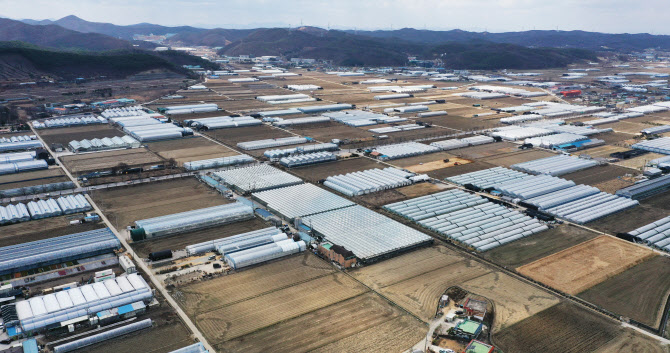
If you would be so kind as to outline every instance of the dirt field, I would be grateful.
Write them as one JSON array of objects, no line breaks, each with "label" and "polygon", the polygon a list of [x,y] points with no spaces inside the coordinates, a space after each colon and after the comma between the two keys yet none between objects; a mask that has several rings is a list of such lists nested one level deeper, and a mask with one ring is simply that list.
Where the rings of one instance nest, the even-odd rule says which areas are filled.
[{"label": "dirt field", "polygon": [[670,353],[670,347],[668,346],[662,347],[657,340],[632,330],[631,328],[626,330],[622,330],[617,337],[595,351],[594,353]]},{"label": "dirt field", "polygon": [[434,184],[425,182],[395,189],[391,189],[364,195],[358,197],[358,201],[375,206],[380,206],[395,202],[401,201],[434,193],[445,190],[447,186],[443,184]]},{"label": "dirt field", "polygon": [[70,220],[79,215],[75,214],[64,216],[54,217],[7,225],[0,227],[0,247],[2,247],[50,238],[70,234],[88,231],[95,229],[104,228],[104,223],[87,223],[74,226],[69,224]]},{"label": "dirt field", "polygon": [[385,168],[389,166],[368,158],[360,157],[319,164],[295,168],[291,168],[291,173],[294,174],[303,179],[314,182],[334,175],[343,174],[375,168]]},{"label": "dirt field", "polygon": [[660,323],[662,310],[670,292],[670,258],[662,256],[656,256],[627,270],[579,294],[579,296],[586,300],[618,314],[631,318],[656,328]]},{"label": "dirt field", "polygon": [[658,158],[665,157],[665,155],[656,153],[652,153],[650,152],[637,157],[632,158],[620,161],[615,163],[615,164],[626,167],[638,169],[643,167],[647,165],[650,161]]},{"label": "dirt field", "polygon": [[132,245],[139,256],[148,257],[149,253],[166,249],[177,250],[183,249],[188,245],[226,237],[255,230],[264,228],[270,226],[257,217],[253,219],[200,230],[171,236],[154,238],[149,241],[139,242]]},{"label": "dirt field", "polygon": [[490,164],[485,162],[475,161],[474,162],[462,165],[454,166],[453,167],[440,169],[426,173],[431,177],[443,180],[443,179],[457,175],[463,174],[496,167],[496,165]]},{"label": "dirt field", "polygon": [[114,128],[107,124],[99,124],[95,125],[80,126],[37,130],[38,134],[50,145],[57,142],[67,148],[69,141],[78,140],[110,137],[121,137],[125,135],[124,133]]},{"label": "dirt field", "polygon": [[643,206],[646,207],[648,206],[656,209],[660,209],[670,211],[670,190],[662,193],[657,194],[645,199],[641,200],[640,201]]},{"label": "dirt field", "polygon": [[557,303],[557,298],[543,291],[508,276],[495,272],[474,260],[466,259],[446,248],[437,246],[402,255],[383,262],[352,271],[352,275],[372,288],[376,289],[387,297],[424,320],[429,321],[434,317],[439,297],[451,286],[459,286],[475,294],[485,296],[496,304],[495,324],[494,330],[499,330]]},{"label": "dirt field", "polygon": [[597,237],[598,233],[593,232],[570,225],[561,225],[552,229],[497,247],[483,253],[483,256],[499,264],[514,268],[527,264],[557,252]]},{"label": "dirt field", "polygon": [[543,150],[532,149],[528,150],[518,150],[506,153],[499,154],[492,157],[481,158],[481,160],[485,162],[493,164],[497,166],[505,167],[509,168],[510,166],[516,164],[549,157],[556,156],[556,154]]},{"label": "dirt field", "polygon": [[409,166],[405,168],[410,171],[416,173],[425,173],[436,170],[446,168],[452,167],[456,165],[461,165],[471,163],[472,161],[456,157],[448,158],[449,162],[444,162],[444,160],[440,160]]},{"label": "dirt field", "polygon": [[180,167],[185,162],[238,155],[239,153],[231,149],[208,140],[203,137],[195,137],[193,138],[172,140],[147,143],[146,145],[149,150],[157,154],[167,160],[174,158]]},{"label": "dirt field", "polygon": [[127,149],[111,151],[87,153],[67,156],[60,158],[69,171],[75,175],[78,173],[83,173],[93,171],[101,171],[108,170],[120,164],[118,163],[124,163],[131,167],[136,166],[141,166],[153,164],[161,164],[163,160],[151,152],[143,148],[137,148],[133,149]]},{"label": "dirt field", "polygon": [[436,152],[412,157],[397,159],[387,161],[391,164],[403,168],[415,166],[420,166],[420,163],[426,164],[432,162],[437,161],[441,162],[445,159],[450,158],[454,158],[454,155],[446,152]]},{"label": "dirt field", "polygon": [[619,324],[612,320],[607,319],[595,313],[577,307],[565,302],[549,308],[518,323],[494,335],[494,344],[506,352],[574,353],[593,352],[604,346],[610,341],[617,337],[619,330]]},{"label": "dirt field", "polygon": [[60,167],[53,167],[49,169],[5,175],[0,176],[0,190],[3,190],[30,186],[69,181],[69,179]]},{"label": "dirt field", "polygon": [[224,204],[229,202],[223,197],[194,178],[183,178],[170,180],[102,190],[97,190],[91,193],[92,198],[110,220],[118,229],[122,229],[132,224],[134,221]]},{"label": "dirt field", "polygon": [[367,131],[335,122],[329,122],[326,123],[298,125],[290,128],[290,131],[305,136],[311,137],[322,142],[329,142],[333,139],[347,139],[352,140],[372,137],[373,134]]},{"label": "dirt field", "polygon": [[609,164],[607,165],[598,166],[579,171],[563,175],[560,177],[562,178],[573,181],[578,184],[584,184],[594,186],[615,179],[618,177],[628,174],[637,175],[641,172],[627,168]]},{"label": "dirt field", "polygon": [[[245,352],[249,353],[274,352],[371,352],[375,351],[398,352],[407,349],[425,335],[426,326],[405,314],[397,308],[390,305],[374,294],[363,294],[330,306],[322,308],[282,323],[225,343],[221,347],[223,352]],[[293,335],[289,332],[300,332],[300,335]]]},{"label": "dirt field", "polygon": [[601,236],[572,247],[517,268],[517,271],[538,281],[569,294],[576,294],[585,290],[640,263],[646,259],[654,256],[652,250],[609,236]]}]

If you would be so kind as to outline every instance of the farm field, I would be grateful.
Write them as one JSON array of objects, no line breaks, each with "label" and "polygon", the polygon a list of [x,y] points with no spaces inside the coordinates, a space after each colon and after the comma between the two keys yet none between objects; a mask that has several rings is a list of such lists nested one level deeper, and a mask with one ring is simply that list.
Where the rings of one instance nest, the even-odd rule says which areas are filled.
[{"label": "farm field", "polygon": [[667,346],[663,347],[654,339],[643,334],[641,334],[631,329],[621,330],[619,335],[615,338],[599,348],[593,353],[670,353],[670,347]]},{"label": "farm field", "polygon": [[233,303],[214,310],[197,315],[195,319],[196,324],[214,345],[258,330],[307,313],[312,311],[364,293],[367,289],[339,272],[274,291],[255,297]]},{"label": "farm field", "polygon": [[518,240],[495,248],[487,251],[481,255],[499,264],[515,268],[532,262],[583,242],[597,237],[598,233],[583,229],[569,224],[565,224]]},{"label": "farm field", "polygon": [[187,138],[172,140],[152,142],[146,144],[147,148],[161,157],[166,160],[174,158],[178,165],[181,166],[186,162],[216,158],[238,155],[236,151],[211,141],[203,137],[194,137],[192,138]]},{"label": "farm field", "polygon": [[171,236],[153,238],[150,240],[131,244],[139,256],[148,257],[149,253],[166,249],[175,250],[185,249],[187,245],[218,239],[267,227],[270,226],[259,218],[254,218],[248,220],[195,231]]},{"label": "farm field", "polygon": [[648,198],[641,200],[640,201],[644,208],[651,207],[657,209],[661,209],[666,211],[670,211],[670,192],[667,191],[662,193],[656,194]]},{"label": "farm field", "polygon": [[118,229],[122,229],[132,224],[134,221],[224,204],[230,202],[219,194],[194,178],[181,178],[169,180],[101,190],[91,191],[91,196],[109,219]]},{"label": "farm field", "polygon": [[619,239],[608,236],[601,236],[566,249],[517,268],[517,271],[551,287],[570,294],[576,294],[585,290],[640,263],[654,255],[650,249],[635,245]]},{"label": "farm field", "polygon": [[9,189],[53,183],[69,181],[69,179],[60,167],[51,167],[51,168],[44,170],[31,171],[22,173],[8,174],[0,176],[0,190],[4,190]]},{"label": "farm field", "polygon": [[[366,293],[314,311],[279,324],[271,326],[245,336],[220,344],[221,351],[254,353],[269,352],[370,352],[375,351],[398,352],[408,349],[425,335],[426,326],[385,301],[375,294]],[[301,335],[292,335],[297,331]]]},{"label": "farm field", "polygon": [[311,137],[318,141],[325,142],[329,142],[333,139],[347,139],[351,140],[367,138],[371,138],[373,134],[365,130],[352,127],[332,121],[331,122],[315,124],[309,124],[293,126],[288,128],[291,131],[300,135]]},{"label": "farm field", "polygon": [[457,175],[463,174],[496,167],[496,165],[490,164],[485,162],[475,161],[474,162],[447,168],[444,168],[428,172],[427,174],[431,177],[444,180],[443,179]]},{"label": "farm field", "polygon": [[467,259],[443,247],[436,246],[407,254],[351,272],[353,276],[372,288],[377,290],[399,305],[426,321],[430,320],[434,317],[439,298],[450,286],[459,286],[477,295],[485,296],[496,304],[494,331],[501,329],[557,303],[557,298],[539,289],[504,274],[498,273],[471,259]]},{"label": "farm field", "polygon": [[577,307],[567,302],[563,302],[540,312],[501,331],[494,335],[494,343],[505,352],[532,352],[555,353],[572,353],[593,352],[604,346],[619,335],[619,323],[592,312]]},{"label": "farm field", "polygon": [[670,293],[670,258],[663,256],[656,256],[627,270],[579,294],[584,299],[608,310],[633,319],[653,327],[658,327],[661,320],[663,308]]},{"label": "farm field", "polygon": [[100,228],[104,228],[104,224],[100,223],[86,223],[73,226],[68,223],[77,214],[64,216],[46,218],[8,225],[0,227],[0,247],[35,241],[59,236],[87,231]]},{"label": "farm field", "polygon": [[598,166],[560,176],[562,178],[573,181],[578,184],[583,184],[595,186],[608,181],[616,179],[621,176],[628,174],[636,175],[641,174],[637,171],[632,169],[609,164],[606,165]]},{"label": "farm field", "polygon": [[159,164],[164,161],[153,153],[143,148],[137,148],[133,149],[128,149],[87,153],[71,155],[60,157],[63,163],[69,171],[74,174],[95,171],[103,171],[108,170],[117,166],[121,163],[124,163],[130,167],[147,165],[152,164]]},{"label": "farm field", "polygon": [[318,164],[294,168],[289,169],[291,173],[307,181],[315,182],[333,175],[343,174],[370,169],[377,168],[383,169],[389,166],[387,165],[368,158],[359,157]]},{"label": "farm field", "polygon": [[482,158],[481,160],[488,163],[494,164],[494,165],[508,168],[512,165],[539,159],[556,156],[557,154],[542,150],[531,149],[529,150],[519,150],[501,154],[492,157]]},{"label": "farm field", "polygon": [[121,137],[125,135],[123,132],[107,124],[97,124],[93,125],[89,125],[68,127],[59,128],[43,129],[37,131],[44,141],[50,145],[55,143],[62,144],[65,149],[70,141],[77,140],[111,137]]}]

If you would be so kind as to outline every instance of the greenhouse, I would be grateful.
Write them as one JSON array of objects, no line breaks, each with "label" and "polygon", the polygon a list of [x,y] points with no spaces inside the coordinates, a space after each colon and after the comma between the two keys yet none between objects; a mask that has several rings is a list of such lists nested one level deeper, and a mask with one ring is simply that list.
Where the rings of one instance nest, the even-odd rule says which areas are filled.
[{"label": "greenhouse", "polygon": [[280,158],[280,164],[284,166],[289,168],[306,165],[338,160],[337,159],[336,155],[330,152],[313,152],[315,153],[310,153]]},{"label": "greenhouse", "polygon": [[285,239],[287,236],[278,229],[274,227],[269,227],[263,229],[252,231],[205,242],[186,246],[187,255],[192,256],[198,254],[215,251],[218,246],[231,244],[240,241],[252,239],[265,238],[274,236],[282,233]]},{"label": "greenhouse", "polygon": [[243,150],[253,150],[264,149],[282,146],[300,144],[307,143],[311,141],[311,139],[307,137],[301,137],[296,136],[292,137],[260,140],[244,142],[241,142],[236,145]]},{"label": "greenhouse", "polygon": [[199,170],[217,168],[250,163],[254,163],[255,161],[252,157],[243,154],[240,155],[225,157],[202,160],[187,162],[186,161],[183,165],[185,169],[190,171],[195,170]]},{"label": "greenhouse", "polygon": [[299,178],[266,164],[261,164],[253,166],[238,168],[215,172],[212,176],[227,185],[243,193],[267,190],[287,186],[301,184],[303,181]]},{"label": "greenhouse", "polygon": [[291,239],[287,239],[280,241],[258,246],[245,250],[229,253],[224,256],[226,263],[230,265],[232,268],[237,269],[261,263],[300,252],[306,250],[306,246],[305,242],[301,240],[296,242]]},{"label": "greenhouse", "polygon": [[182,233],[196,230],[250,219],[254,217],[253,209],[249,206],[242,203],[234,203],[200,209],[142,220],[135,221],[136,229],[131,229],[131,235],[134,240],[139,240],[162,236]]},{"label": "greenhouse", "polygon": [[555,176],[566,174],[593,167],[598,165],[597,161],[564,155],[559,155],[555,156],[534,160],[528,162],[520,163],[510,166],[513,169],[532,174],[545,174]]},{"label": "greenhouse", "polygon": [[151,319],[146,319],[119,327],[83,338],[63,344],[54,347],[54,353],[65,353],[73,351],[108,340],[134,332],[148,328],[152,328],[153,324]]},{"label": "greenhouse", "polygon": [[292,219],[336,209],[355,205],[355,203],[318,187],[312,184],[302,184],[253,193],[253,197],[261,203],[280,214],[287,219]]},{"label": "greenhouse", "polygon": [[53,264],[61,263],[106,253],[111,253],[122,245],[108,228],[84,232],[24,243],[0,248],[0,274],[7,274]]},{"label": "greenhouse", "polygon": [[354,253],[356,257],[364,261],[371,261],[416,247],[432,243],[432,238],[427,235],[359,205],[351,206],[313,215],[304,218],[303,223],[308,225],[319,235],[323,237],[328,241],[344,247]]},{"label": "greenhouse", "polygon": [[426,154],[440,151],[441,150],[437,147],[427,145],[416,142],[408,142],[406,143],[394,144],[375,148],[375,151],[382,155],[378,158],[384,160],[389,160],[414,156]]},{"label": "greenhouse", "polygon": [[373,169],[341,175],[329,176],[323,185],[348,196],[356,196],[371,193],[388,189],[396,188],[413,184],[413,182],[410,178],[415,175],[392,167],[381,169]]}]

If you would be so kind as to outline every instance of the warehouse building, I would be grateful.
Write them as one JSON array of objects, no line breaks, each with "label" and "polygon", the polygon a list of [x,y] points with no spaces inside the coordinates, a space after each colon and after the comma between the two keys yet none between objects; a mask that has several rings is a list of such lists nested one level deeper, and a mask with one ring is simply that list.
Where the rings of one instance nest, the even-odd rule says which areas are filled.
[{"label": "warehouse building", "polygon": [[115,250],[120,248],[121,244],[109,228],[100,229],[31,242],[14,245],[0,248],[0,275],[9,274],[40,267],[72,261],[107,253],[111,253]]},{"label": "warehouse building", "polygon": [[352,251],[348,250],[342,246],[333,244],[328,242],[324,242],[318,246],[318,252],[324,257],[331,261],[336,263],[345,268],[349,268],[354,266],[358,263],[355,255]]}]

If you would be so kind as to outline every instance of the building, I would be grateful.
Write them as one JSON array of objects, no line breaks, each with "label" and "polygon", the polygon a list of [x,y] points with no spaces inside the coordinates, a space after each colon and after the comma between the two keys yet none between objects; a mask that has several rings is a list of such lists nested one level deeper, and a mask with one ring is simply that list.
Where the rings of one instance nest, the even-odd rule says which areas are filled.
[{"label": "building", "polygon": [[348,250],[342,246],[336,245],[329,243],[324,243],[319,246],[318,250],[320,254],[334,262],[338,263],[341,267],[348,268],[353,266],[357,263],[357,259],[352,251]]},{"label": "building", "polygon": [[481,322],[474,321],[472,320],[466,319],[458,323],[454,328],[454,335],[466,339],[474,339],[478,337],[482,330],[483,326]]},{"label": "building", "polygon": [[462,353],[492,353],[495,349],[495,347],[491,345],[476,340],[472,340]]},{"label": "building", "polygon": [[487,308],[487,301],[476,300],[469,297],[464,303],[463,307],[468,316],[470,316],[480,321],[483,321],[486,314]]}]

